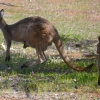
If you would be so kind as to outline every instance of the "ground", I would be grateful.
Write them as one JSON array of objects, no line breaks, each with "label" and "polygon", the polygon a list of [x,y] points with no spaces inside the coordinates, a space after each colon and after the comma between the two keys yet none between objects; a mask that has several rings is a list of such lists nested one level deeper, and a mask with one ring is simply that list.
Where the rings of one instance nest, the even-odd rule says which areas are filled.
[{"label": "ground", "polygon": [[[98,34],[99,36],[100,30],[100,23],[99,25],[100,19],[100,12],[99,7],[100,1],[98,0],[92,0],[94,1],[88,0],[89,1],[81,0],[83,1],[77,0],[43,0],[45,1],[39,0],[31,0],[33,1],[25,0],[0,0],[0,9],[4,9],[5,11],[5,20],[10,24],[15,22],[23,18],[30,16],[36,15],[44,17],[52,22],[57,28],[61,36],[61,37],[65,44],[65,48],[67,52],[68,50],[68,55],[71,59],[75,59],[75,61],[83,60],[87,60],[86,58],[93,60],[94,63],[97,58],[96,50],[97,38]],[[91,89],[88,85],[80,85],[81,84],[80,82],[79,87],[77,82],[77,86],[73,86],[76,84],[72,85],[70,82],[68,88],[74,87],[74,89],[66,90],[66,92],[62,91],[64,92],[39,92],[29,93],[25,91],[21,91],[21,90],[18,86],[17,88],[16,82],[21,82],[18,80],[26,81],[24,82],[28,81],[28,79],[24,80],[24,78],[16,77],[19,73],[20,72],[17,72],[7,76],[10,76],[6,78],[9,78],[8,83],[11,83],[5,88],[11,87],[11,90],[1,89],[2,85],[0,83],[0,100],[52,100],[99,100],[100,96],[100,92],[99,88],[100,88],[97,84],[97,68],[89,73],[85,73],[85,77],[83,73],[83,78],[79,78],[83,81],[84,84],[84,78],[87,78],[91,77],[91,73],[93,73],[92,76],[91,81],[87,82],[89,86],[90,82],[94,80],[94,82]],[[11,50],[12,54],[12,58],[16,57],[16,59],[13,59],[11,63],[5,64],[4,60],[4,56],[5,51],[0,48],[0,67],[3,67],[8,70],[9,66],[8,65],[12,66],[11,69],[12,70],[14,66],[18,70],[16,67],[23,63],[26,60],[31,58],[36,55],[35,54],[31,49],[29,49],[25,51],[22,47],[21,49],[19,43],[16,47],[16,43],[14,43],[14,50]],[[59,55],[58,53],[55,49],[54,45],[51,47],[49,47],[49,50],[45,52],[49,59],[49,55],[54,61]],[[43,87],[41,89],[41,91],[44,86],[45,82],[43,80],[46,80],[47,83],[51,83],[55,82],[56,84],[56,76],[57,78],[56,74],[53,81],[53,79],[45,79],[49,77],[47,75],[46,78],[41,75],[39,82],[42,80],[43,81],[38,85],[43,84]],[[57,85],[62,86],[64,87],[60,89],[64,89],[66,89],[67,85],[67,82],[63,82],[60,84],[57,79]],[[33,78],[36,82],[38,84],[37,80],[38,74],[36,74],[36,78],[34,75],[34,77],[30,76],[31,71],[30,73],[25,74],[29,74],[28,78]],[[55,71],[55,68],[48,69],[43,67],[44,66],[39,66],[44,68],[44,72],[48,71]],[[26,56],[26,54],[28,54],[27,59],[20,60],[18,59],[21,59],[21,54]],[[71,71],[73,70],[68,69],[69,72],[67,72],[63,71],[68,74],[75,73]],[[54,64],[50,64],[50,66],[56,66],[58,67],[62,65],[60,65],[53,63]],[[2,43],[3,36],[1,34],[0,39],[0,43]],[[2,76],[6,73],[2,74],[1,73],[1,68],[0,69],[0,75]],[[77,77],[76,73],[71,76],[75,78],[74,75]],[[49,84],[47,90],[47,91],[51,91],[49,89]],[[57,89],[57,86],[56,88],[52,86],[52,90],[53,88]],[[41,73],[41,69],[38,69]],[[60,71],[60,68],[56,69]],[[58,72],[57,70],[57,76],[59,73]],[[62,78],[66,77],[65,75],[64,77],[60,77]],[[67,35],[65,34],[68,33]],[[43,65],[46,66],[48,65]],[[3,80],[2,78],[0,79]],[[46,91],[46,87],[45,90]]]}]

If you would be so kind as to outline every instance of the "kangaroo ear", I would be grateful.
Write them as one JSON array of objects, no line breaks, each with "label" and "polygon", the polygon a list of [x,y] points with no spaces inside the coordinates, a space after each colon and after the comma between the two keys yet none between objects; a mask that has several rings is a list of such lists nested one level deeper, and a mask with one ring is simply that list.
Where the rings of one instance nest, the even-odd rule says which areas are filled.
[{"label": "kangaroo ear", "polygon": [[3,8],[0,12],[1,13],[1,17],[5,16],[4,15],[4,11]]}]

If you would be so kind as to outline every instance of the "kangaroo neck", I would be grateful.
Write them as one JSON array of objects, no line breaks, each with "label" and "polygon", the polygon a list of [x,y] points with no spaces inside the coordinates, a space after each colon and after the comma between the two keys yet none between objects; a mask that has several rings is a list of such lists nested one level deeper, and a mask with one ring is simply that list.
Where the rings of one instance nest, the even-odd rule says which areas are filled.
[{"label": "kangaroo neck", "polygon": [[3,32],[4,32],[7,26],[6,22],[2,17],[0,20],[1,20],[0,27]]}]

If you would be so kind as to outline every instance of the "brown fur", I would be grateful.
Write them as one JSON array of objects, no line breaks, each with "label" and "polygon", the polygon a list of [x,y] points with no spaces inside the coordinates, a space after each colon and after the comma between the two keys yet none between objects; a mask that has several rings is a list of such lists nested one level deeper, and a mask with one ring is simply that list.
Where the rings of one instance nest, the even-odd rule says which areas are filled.
[{"label": "brown fur", "polygon": [[97,48],[98,60],[98,85],[100,85],[100,35],[98,38],[99,43],[98,41]]},{"label": "brown fur", "polygon": [[30,61],[21,66],[22,68],[25,67],[36,65],[40,63],[42,63],[47,60],[46,59],[44,52],[47,48],[52,42],[56,45],[56,47],[59,52],[59,53],[66,64],[73,69],[79,71],[85,71],[89,69],[93,66],[93,64],[89,65],[90,66],[84,68],[80,68],[73,64],[65,53],[62,41],[61,40],[57,30],[56,29],[50,22],[43,18],[36,16],[38,17],[30,17],[23,19],[20,21],[16,23],[11,25],[7,25],[2,15],[3,11],[2,9],[0,12],[0,27],[3,33],[5,39],[7,43],[6,57],[5,61],[10,60],[10,48],[12,39],[14,41],[23,42],[24,44],[24,46],[22,47],[26,48],[28,46],[36,49],[36,54],[37,52],[38,59],[34,61]]}]

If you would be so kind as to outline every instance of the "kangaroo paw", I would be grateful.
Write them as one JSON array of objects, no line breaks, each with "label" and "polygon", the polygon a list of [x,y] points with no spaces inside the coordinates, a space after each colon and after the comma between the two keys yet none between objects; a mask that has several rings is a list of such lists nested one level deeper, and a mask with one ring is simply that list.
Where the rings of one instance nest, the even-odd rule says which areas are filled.
[{"label": "kangaroo paw", "polygon": [[40,64],[43,64],[47,61],[42,61],[44,62],[40,62]]},{"label": "kangaroo paw", "polygon": [[10,60],[10,56],[9,56],[5,58],[5,61],[9,61]]}]

